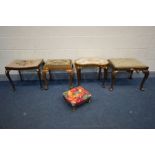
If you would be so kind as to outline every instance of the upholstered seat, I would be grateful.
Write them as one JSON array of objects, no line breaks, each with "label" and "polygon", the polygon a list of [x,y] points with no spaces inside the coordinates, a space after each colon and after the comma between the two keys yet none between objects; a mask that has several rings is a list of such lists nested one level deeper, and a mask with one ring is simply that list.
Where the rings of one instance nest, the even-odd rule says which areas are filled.
[{"label": "upholstered seat", "polygon": [[43,68],[43,75],[44,85],[44,89],[47,90],[48,88],[48,82],[46,78],[46,74],[48,71],[50,75],[50,79],[52,78],[51,73],[51,71],[65,71],[69,74],[70,78],[70,87],[74,86],[73,85],[73,76],[74,72],[72,62],[72,60],[68,59],[51,59],[47,60]]},{"label": "upholstered seat", "polygon": [[145,81],[146,81],[149,75],[149,67],[138,60],[133,58],[116,58],[114,59],[109,59],[109,62],[112,68],[112,72],[111,76],[112,74],[111,86],[110,90],[113,90],[114,85],[115,81],[115,77],[117,73],[117,72],[125,70],[123,71],[126,71],[130,73],[129,79],[133,79],[132,78],[133,71],[142,71],[144,73],[144,77],[140,85],[140,90],[144,90],[143,86]]},{"label": "upholstered seat", "polygon": [[80,85],[81,75],[81,69],[87,67],[95,67],[99,68],[98,80],[99,78],[100,80],[101,74],[101,70],[104,69],[104,75],[103,86],[104,84],[105,79],[107,79],[107,74],[108,64],[109,64],[108,60],[107,60],[103,58],[92,58],[88,57],[86,58],[80,58],[76,60],[75,61],[75,65],[77,72],[78,81],[78,85]]},{"label": "upholstered seat", "polygon": [[109,62],[105,59],[103,58],[80,58],[76,60],[75,59],[75,63],[81,65],[107,65],[108,63]]},{"label": "upholstered seat", "polygon": [[9,68],[18,69],[23,68],[21,69],[28,68],[34,67],[32,68],[39,66],[37,65],[41,65],[39,64],[44,60],[40,59],[37,59],[33,60],[15,60],[9,64],[5,66],[7,67],[4,68]]},{"label": "upholstered seat", "polygon": [[17,70],[19,73],[21,81],[23,81],[22,75],[21,72],[23,70],[29,70],[33,69],[37,71],[39,80],[40,82],[40,87],[42,88],[41,78],[41,74],[40,71],[41,67],[44,63],[45,62],[41,59],[36,59],[32,60],[15,60],[9,64],[5,66],[6,74],[6,75],[10,82],[12,86],[13,90],[15,90],[15,86],[11,78],[9,73],[10,73],[11,70]]},{"label": "upholstered seat", "polygon": [[132,68],[145,68],[149,67],[147,66],[138,60],[133,58],[117,58],[113,59],[109,59],[110,63],[116,68],[122,69],[121,68],[123,69]]},{"label": "upholstered seat", "polygon": [[71,104],[73,110],[75,110],[76,106],[78,106],[84,103],[89,102],[90,102],[91,96],[92,96],[89,91],[82,87],[83,86],[77,86],[79,87],[75,87],[69,90],[64,92],[63,95],[64,99],[70,104]]}]

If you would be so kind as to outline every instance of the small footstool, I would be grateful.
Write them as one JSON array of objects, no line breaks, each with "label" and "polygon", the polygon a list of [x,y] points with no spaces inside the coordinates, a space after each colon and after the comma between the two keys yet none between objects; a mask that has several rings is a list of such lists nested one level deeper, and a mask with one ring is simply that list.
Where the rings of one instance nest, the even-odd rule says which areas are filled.
[{"label": "small footstool", "polygon": [[65,71],[69,74],[70,78],[70,82],[69,83],[71,89],[73,86],[73,78],[74,72],[72,62],[72,60],[68,59],[50,59],[48,60],[47,61],[43,67],[43,73],[42,77],[43,75],[44,85],[44,89],[47,90],[48,88],[48,82],[46,76],[46,75],[48,71],[50,75],[50,79],[52,78],[51,73],[51,71]]},{"label": "small footstool", "polygon": [[5,67],[5,71],[6,75],[10,82],[14,91],[15,91],[15,86],[11,78],[9,73],[10,73],[11,70],[17,70],[19,73],[21,81],[23,81],[22,75],[21,72],[23,70],[30,70],[35,69],[37,72],[40,83],[40,87],[42,88],[41,75],[41,71],[40,73],[41,67],[44,63],[45,62],[41,59],[36,59],[34,60],[15,60],[6,66]]},{"label": "small footstool", "polygon": [[89,91],[84,88],[80,86],[73,88],[70,90],[63,93],[63,96],[65,100],[66,101],[72,106],[72,110],[75,111],[77,106],[78,106],[85,103],[89,103],[92,95],[91,95]]},{"label": "small footstool", "polygon": [[112,91],[114,86],[115,78],[116,74],[120,71],[126,71],[130,73],[129,78],[130,79],[132,79],[133,70],[134,71],[138,72],[141,71],[144,73],[144,77],[140,85],[140,90],[144,91],[143,84],[144,86],[144,83],[147,79],[149,75],[149,67],[138,60],[137,59],[129,58],[117,58],[113,59],[109,59],[109,62],[112,68],[112,77],[111,86],[110,90]]},{"label": "small footstool", "polygon": [[95,67],[99,68],[98,80],[99,78],[100,80],[101,74],[101,70],[104,69],[104,73],[103,86],[104,86],[105,79],[107,79],[107,71],[109,62],[105,59],[103,58],[80,58],[76,60],[75,61],[75,65],[77,73],[78,83],[78,85],[80,85],[81,75],[81,69],[84,68]]}]

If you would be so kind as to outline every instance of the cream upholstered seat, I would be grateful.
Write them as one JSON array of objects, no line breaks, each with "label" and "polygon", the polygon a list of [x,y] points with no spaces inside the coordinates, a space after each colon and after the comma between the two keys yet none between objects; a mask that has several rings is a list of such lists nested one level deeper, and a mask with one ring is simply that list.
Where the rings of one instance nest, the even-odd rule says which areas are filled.
[{"label": "cream upholstered seat", "polygon": [[[102,58],[98,57],[100,58],[91,57],[88,57],[84,58],[80,58],[76,60],[75,61],[75,65],[77,73],[78,81],[78,85],[80,85],[81,75],[81,69],[87,67],[95,67],[99,68],[98,80],[99,78],[100,80],[101,74],[101,70],[104,69],[104,79],[107,79],[107,74],[108,64],[109,64],[108,60],[107,60],[103,58]],[[103,84],[104,86],[104,81],[106,80],[103,80]]]},{"label": "cream upholstered seat", "polygon": [[114,59],[109,59],[109,61],[113,66],[114,67],[120,69],[136,68],[141,69],[139,68],[144,68],[142,69],[147,68],[149,67],[147,66],[138,60],[133,58],[112,58]]},{"label": "cream upholstered seat", "polygon": [[75,61],[76,64],[83,65],[107,65],[108,63],[108,61],[106,59],[102,58],[91,58],[87,57],[89,58],[80,58],[76,60]]},{"label": "cream upholstered seat", "polygon": [[14,69],[19,68],[17,69],[23,68],[21,69],[27,68],[36,67],[44,60],[40,59],[36,59],[32,60],[15,60],[9,64],[5,66],[7,67],[5,68],[12,68]]}]

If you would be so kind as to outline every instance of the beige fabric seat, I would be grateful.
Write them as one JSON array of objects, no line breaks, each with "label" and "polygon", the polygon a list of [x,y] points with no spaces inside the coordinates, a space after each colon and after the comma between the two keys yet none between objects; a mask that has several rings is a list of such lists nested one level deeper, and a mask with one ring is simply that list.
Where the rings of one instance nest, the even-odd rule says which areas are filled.
[{"label": "beige fabric seat", "polygon": [[78,83],[78,85],[80,85],[81,75],[81,69],[87,67],[98,67],[99,69],[98,79],[100,79],[101,75],[101,70],[104,69],[104,75],[103,86],[104,84],[105,79],[107,79],[107,74],[108,64],[109,64],[108,60],[107,60],[103,58],[94,58],[88,57],[86,58],[80,58],[76,60],[75,61],[75,65],[77,73]]},{"label": "beige fabric seat", "polygon": [[80,58],[76,60],[75,59],[75,63],[81,65],[107,65],[109,63],[106,59],[102,58]]},{"label": "beige fabric seat", "polygon": [[112,72],[111,76],[112,74],[111,86],[110,90],[113,90],[114,85],[115,81],[116,74],[120,71],[126,71],[130,73],[129,79],[133,79],[132,78],[133,71],[142,71],[144,73],[144,77],[140,85],[140,90],[144,90],[143,86],[145,81],[146,81],[149,75],[149,67],[138,60],[133,58],[115,58],[113,59],[109,59],[110,66],[112,67]]},{"label": "beige fabric seat", "polygon": [[109,59],[109,62],[116,68],[121,69],[136,68],[141,69],[139,68],[145,69],[143,68],[148,68],[148,66],[147,66],[138,60],[133,58],[115,58],[113,59]]},{"label": "beige fabric seat", "polygon": [[9,64],[5,66],[7,67],[4,68],[9,68],[18,69],[23,68],[21,69],[28,68],[32,68],[33,66],[33,68],[38,66],[39,65],[40,65],[43,60],[41,59],[35,59],[33,60],[15,60]]},{"label": "beige fabric seat", "polygon": [[35,69],[37,72],[40,83],[40,87],[42,88],[41,76],[41,72],[40,71],[41,67],[44,63],[45,62],[41,59],[34,59],[32,60],[15,60],[9,64],[5,66],[5,69],[6,75],[11,84],[14,91],[15,91],[15,86],[10,76],[10,71],[13,70],[17,70],[19,73],[21,81],[23,81],[22,75],[21,72],[23,70],[28,70]]}]

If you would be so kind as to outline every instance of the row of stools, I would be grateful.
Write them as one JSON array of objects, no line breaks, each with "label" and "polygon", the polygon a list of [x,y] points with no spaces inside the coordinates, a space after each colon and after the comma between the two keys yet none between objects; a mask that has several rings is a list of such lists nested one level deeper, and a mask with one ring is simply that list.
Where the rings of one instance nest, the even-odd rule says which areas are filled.
[{"label": "row of stools", "polygon": [[[149,74],[149,67],[137,60],[132,58],[121,58],[109,59],[109,60],[102,58],[81,58],[76,60],[75,59],[74,63],[69,59],[50,59],[45,62],[41,59],[35,60],[15,60],[6,66],[5,65],[6,75],[10,82],[12,86],[13,90],[15,90],[15,86],[9,74],[11,70],[17,70],[19,73],[21,81],[23,81],[23,78],[21,72],[23,70],[29,70],[33,69],[37,71],[38,76],[40,83],[40,87],[43,88],[42,81],[43,79],[44,83],[44,89],[47,90],[48,86],[47,73],[49,73],[50,80],[52,77],[51,71],[66,71],[69,75],[70,78],[69,83],[70,88],[74,87],[73,86],[74,68],[73,66],[75,65],[75,67],[77,74],[78,85],[80,85],[81,75],[81,70],[82,68],[95,67],[99,69],[98,78],[99,80],[101,77],[102,70],[104,70],[104,74],[102,82],[104,87],[105,80],[107,79],[108,68],[110,67],[112,68],[111,79],[111,85],[110,90],[113,90],[115,79],[116,73],[120,71],[126,71],[130,73],[129,75],[129,79],[132,79],[133,70],[137,72],[141,71],[144,73],[144,77],[140,85],[140,90],[144,90],[143,86],[146,79],[148,78]],[[41,75],[41,71],[42,69],[42,73]]]}]

